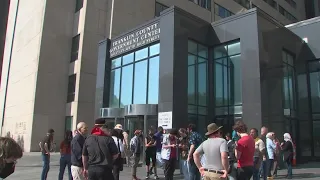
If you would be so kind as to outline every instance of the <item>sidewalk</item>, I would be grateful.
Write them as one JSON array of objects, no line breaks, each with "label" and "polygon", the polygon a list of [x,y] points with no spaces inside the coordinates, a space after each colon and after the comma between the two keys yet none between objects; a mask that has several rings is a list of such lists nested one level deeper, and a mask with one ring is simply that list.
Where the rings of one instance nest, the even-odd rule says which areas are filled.
[{"label": "sidewalk", "polygon": [[[10,180],[36,180],[40,179],[42,168],[42,164],[41,153],[38,152],[34,153],[25,153],[22,159],[18,161],[15,173],[7,179]],[[293,179],[320,180],[320,162],[309,162],[311,163],[303,164],[299,165],[292,170],[294,174]],[[51,165],[48,177],[48,180],[56,180],[58,176],[59,170],[59,160],[60,156],[59,153],[52,153],[51,156]],[[120,180],[131,180],[131,169],[126,166],[120,174]],[[137,174],[139,178],[144,179],[146,175],[145,170],[145,166],[138,168]],[[286,171],[287,170],[283,169],[278,171],[278,177],[275,179],[285,179]],[[175,172],[174,180],[183,180],[183,176],[179,175],[180,171],[178,168]],[[158,167],[158,173],[160,180],[164,179],[163,171]],[[67,170],[65,173],[64,179],[67,180]]]}]

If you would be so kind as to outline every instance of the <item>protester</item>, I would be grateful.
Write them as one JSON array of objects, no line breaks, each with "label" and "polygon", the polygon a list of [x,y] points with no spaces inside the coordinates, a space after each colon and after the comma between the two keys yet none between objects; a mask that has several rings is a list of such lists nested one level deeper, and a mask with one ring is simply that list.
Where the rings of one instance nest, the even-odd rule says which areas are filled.
[{"label": "protester", "polygon": [[274,142],[275,134],[273,132],[269,132],[266,136],[266,147],[268,156],[267,169],[267,174],[269,179],[273,177],[271,173],[273,164],[274,162],[275,153],[276,149],[276,144]]},{"label": "protester", "polygon": [[254,162],[254,167],[253,176],[253,180],[260,180],[259,174],[259,170],[263,159],[263,154],[265,150],[265,145],[263,141],[258,137],[258,130],[256,128],[252,128],[250,131],[251,138],[252,137],[255,141],[255,145]]},{"label": "protester", "polygon": [[193,154],[194,152],[199,146],[203,141],[203,139],[201,135],[196,131],[196,126],[193,124],[189,124],[188,126],[188,130],[190,135],[189,136],[189,142],[190,146],[189,153],[187,160],[187,161],[189,164],[189,172],[190,180],[199,180],[200,178],[200,174],[196,165],[193,160]]},{"label": "protester", "polygon": [[253,168],[254,158],[253,160],[255,149],[255,142],[253,138],[247,133],[247,127],[242,120],[239,120],[235,122],[234,129],[237,133],[240,138],[237,143],[236,146],[235,155],[238,160],[237,176],[237,180],[250,180],[253,174]]},{"label": "protester", "polygon": [[163,165],[163,162],[161,156],[162,145],[164,130],[161,126],[158,127],[158,131],[155,135],[156,141],[156,157],[160,168],[161,167],[162,169]]},{"label": "protester", "polygon": [[[261,165],[259,174],[263,177],[264,180],[268,179],[267,178],[267,162],[268,156],[266,148],[265,151],[263,153],[263,161]],[[261,133],[260,138],[264,143],[266,147],[266,136],[268,132],[268,128],[264,126],[261,129]]]},{"label": "protester", "polygon": [[237,171],[236,173],[237,167],[237,161],[235,155],[236,142],[238,139],[238,137],[235,131],[231,134],[233,134],[232,138],[231,136],[228,132],[225,137],[227,141],[228,153],[229,165],[229,169],[228,176],[229,180],[235,180],[237,175]]},{"label": "protester", "polygon": [[23,151],[22,149],[16,141],[9,137],[0,137],[0,178],[4,179],[14,173],[15,169],[15,165],[17,160],[23,157]]},{"label": "protester", "polygon": [[163,139],[162,145],[161,158],[163,159],[164,163],[164,168],[165,180],[173,180],[173,177],[175,169],[176,163],[178,156],[178,140],[177,136],[178,132],[176,129],[171,129],[169,133],[169,135],[164,136]]},{"label": "protester", "polygon": [[[198,147],[193,155],[195,163],[201,174],[204,178],[204,180],[226,180],[229,169],[228,150],[227,143],[225,139],[221,138],[221,130],[222,126],[218,126],[214,123],[208,125],[207,130],[209,131],[205,134],[209,138],[205,141]],[[200,155],[202,155],[203,153],[206,159],[206,163],[204,167],[203,168],[200,162]]]},{"label": "protester", "polygon": [[124,147],[124,154],[126,161],[127,167],[130,167],[131,166],[130,161],[131,154],[130,147],[129,134],[129,130],[127,130],[123,132],[123,137],[124,137],[123,141]]},{"label": "protester", "polygon": [[[145,138],[145,148],[146,146],[145,154],[146,172],[147,172],[146,179],[149,179],[151,174],[152,174],[152,169],[154,169],[154,179],[158,179],[156,164],[156,138],[154,135],[154,130],[150,128],[148,131],[148,135]],[[152,163],[152,165],[150,168],[150,164]],[[150,161],[151,159],[151,163]]]},{"label": "protester", "polygon": [[184,180],[189,180],[188,166],[187,164],[188,152],[189,146],[188,137],[186,129],[182,128],[180,128],[179,131],[180,138],[179,139],[179,145],[180,163],[180,168],[184,176]]},{"label": "protester", "polygon": [[123,171],[123,160],[122,155],[124,151],[123,143],[122,142],[120,138],[120,132],[122,135],[121,131],[116,131],[118,130],[114,129],[111,131],[111,135],[118,149],[119,153],[119,155],[115,161],[113,165],[113,175],[115,180],[119,180],[120,171]]},{"label": "protester", "polygon": [[88,128],[85,122],[79,122],[77,125],[77,129],[74,137],[71,142],[71,171],[73,179],[74,180],[84,180],[84,178],[82,174],[83,167],[82,158],[82,153],[83,147],[85,140],[86,135],[88,131]]},{"label": "protester", "polygon": [[283,152],[283,157],[285,164],[286,162],[287,168],[287,173],[286,178],[291,179],[292,179],[292,169],[293,153],[293,144],[291,136],[289,133],[286,133],[282,136],[284,136],[284,141],[285,142],[281,143],[281,147]]},{"label": "protester", "polygon": [[113,168],[113,163],[119,156],[119,152],[117,147],[112,137],[109,136],[110,132],[108,127],[105,123],[103,119],[97,119],[94,127],[91,132],[91,135],[87,137],[83,146],[82,161],[83,159],[83,172],[86,179],[93,180],[115,180],[112,172]]},{"label": "protester", "polygon": [[140,160],[140,156],[143,151],[142,146],[143,143],[142,142],[140,138],[142,133],[142,131],[140,130],[135,130],[134,135],[130,142],[130,149],[132,153],[133,164],[132,167],[132,179],[135,180],[139,180],[136,175],[137,171],[137,168]]},{"label": "protester", "polygon": [[46,180],[47,178],[48,173],[50,168],[50,152],[51,146],[53,141],[54,131],[53,129],[49,129],[46,135],[43,139],[39,144],[42,153],[43,169],[41,175],[41,180]]},{"label": "protester", "polygon": [[66,131],[64,139],[60,144],[60,156],[61,154],[60,161],[59,176],[59,180],[63,180],[64,173],[66,166],[68,170],[69,180],[73,180],[71,170],[71,145],[72,135],[72,131]]}]

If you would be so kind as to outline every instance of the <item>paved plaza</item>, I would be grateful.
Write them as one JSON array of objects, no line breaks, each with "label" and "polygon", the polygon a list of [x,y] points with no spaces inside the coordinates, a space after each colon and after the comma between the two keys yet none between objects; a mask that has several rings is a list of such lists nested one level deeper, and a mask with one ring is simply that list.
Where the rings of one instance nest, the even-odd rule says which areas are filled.
[{"label": "paved plaza", "polygon": [[[16,172],[11,176],[6,179],[10,180],[39,180],[42,168],[42,163],[40,153],[26,153],[22,159],[18,163],[16,168]],[[318,180],[320,179],[320,163],[310,163],[304,164],[299,166],[294,169],[294,179]],[[57,153],[51,156],[51,165],[48,177],[48,180],[57,180],[59,169],[59,154]],[[125,168],[123,172],[121,172],[120,176],[120,180],[130,180],[130,174],[131,170],[129,168]],[[138,175],[142,180],[145,176],[145,168],[140,167],[138,170]],[[285,170],[279,170],[279,176],[275,179],[284,179]],[[183,176],[179,175],[178,176],[179,170],[176,170],[176,174],[174,179],[179,180],[183,180]],[[163,172],[159,168],[159,173],[160,179],[164,179],[163,176]],[[66,171],[64,180],[68,180],[67,175],[67,171]]]}]

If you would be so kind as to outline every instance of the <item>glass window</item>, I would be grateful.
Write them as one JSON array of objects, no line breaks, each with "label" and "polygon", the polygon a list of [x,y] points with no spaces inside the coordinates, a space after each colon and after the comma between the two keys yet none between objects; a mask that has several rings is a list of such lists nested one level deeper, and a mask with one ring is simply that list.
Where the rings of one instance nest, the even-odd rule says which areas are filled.
[{"label": "glass window", "polygon": [[151,56],[158,55],[160,52],[160,44],[159,43],[151,46],[150,45],[150,50],[149,48],[150,52],[149,56]]},{"label": "glass window", "polygon": [[148,95],[148,104],[158,104],[158,98],[159,80],[159,56],[152,58],[149,61],[149,78]]},{"label": "glass window", "polygon": [[70,62],[73,62],[77,60],[78,59],[79,43],[80,38],[80,34],[79,34],[74,37],[72,39],[71,55],[71,59]]},{"label": "glass window", "polygon": [[207,63],[200,63],[202,64],[198,64],[198,105],[206,106],[207,104]]},{"label": "glass window", "polygon": [[116,108],[120,107],[120,79],[121,69],[116,69],[111,71],[110,84],[110,98],[109,107],[113,107]]},{"label": "glass window", "polygon": [[241,67],[241,56],[239,55],[235,55],[237,56],[231,56],[230,59],[230,86],[231,84],[230,92],[231,98],[230,98],[232,102],[229,104],[237,105],[241,105],[242,103],[242,88]]},{"label": "glass window", "polygon": [[228,55],[230,56],[242,53],[240,51],[240,42],[238,42],[230,45],[228,45]]},{"label": "glass window", "polygon": [[146,104],[147,94],[147,60],[145,60],[143,61],[137,62],[135,65],[134,85],[134,91],[133,104]]},{"label": "glass window", "polygon": [[[112,68],[110,79],[110,90],[109,107],[123,107],[130,104],[158,104],[159,72],[159,42],[149,47],[146,47],[135,52],[130,53],[114,59],[112,61]],[[148,54],[152,55],[151,58],[147,56]]]},{"label": "glass window", "polygon": [[196,63],[196,59],[198,58],[194,55],[188,54],[188,65],[192,65]]},{"label": "glass window", "polygon": [[76,5],[75,12],[78,12],[83,6],[83,0],[76,0]]},{"label": "glass window", "polygon": [[215,48],[214,49],[214,57],[215,59],[223,57],[226,57],[228,55],[227,52],[227,46],[220,46]]},{"label": "glass window", "polygon": [[188,52],[193,54],[196,55],[197,55],[197,44],[196,43],[192,41],[188,41]]},{"label": "glass window", "polygon": [[148,56],[148,48],[144,48],[144,49],[139,50],[135,52],[135,61],[136,61],[147,58]]},{"label": "glass window", "polygon": [[67,102],[68,103],[73,102],[75,98],[75,94],[76,82],[76,74],[71,75],[69,76],[68,87]]},{"label": "glass window", "polygon": [[112,60],[112,69],[116,68],[121,66],[121,57],[117,58]]},{"label": "glass window", "polygon": [[214,66],[215,72],[215,85],[214,83],[215,91],[215,107],[226,107],[231,106],[230,108],[227,108],[229,112],[226,112],[234,114],[235,112],[229,110],[236,108],[232,106],[234,106],[242,106],[242,89],[241,66],[240,43],[239,41],[234,43],[229,43],[226,45],[218,46],[213,50],[214,54],[215,68]]},{"label": "glass window", "polygon": [[195,66],[193,65],[194,66],[189,66],[188,69],[188,103],[190,104],[194,104],[196,103],[196,99],[195,95],[196,97],[195,88]]},{"label": "glass window", "polygon": [[133,66],[132,64],[127,66],[122,67],[121,87],[121,94],[120,107],[122,107],[126,105],[132,104],[132,95],[133,75]]},{"label": "glass window", "polygon": [[72,126],[73,120],[73,116],[66,116],[65,121],[65,131],[73,131]]},{"label": "glass window", "polygon": [[[134,53],[131,53],[122,57],[122,64],[125,65],[133,62],[134,60]],[[120,63],[119,67],[121,65]]]},{"label": "glass window", "polygon": [[205,58],[208,58],[208,48],[202,45],[198,44],[198,56]]},{"label": "glass window", "polygon": [[222,78],[223,72],[223,65],[221,63],[217,63],[216,61],[215,66],[215,100],[216,106],[223,106],[223,76]]},{"label": "glass window", "polygon": [[293,55],[285,50],[282,51],[283,65],[283,108],[286,109],[291,109],[295,110],[296,108],[296,100],[295,81],[295,73],[293,65],[294,65],[294,55]]}]

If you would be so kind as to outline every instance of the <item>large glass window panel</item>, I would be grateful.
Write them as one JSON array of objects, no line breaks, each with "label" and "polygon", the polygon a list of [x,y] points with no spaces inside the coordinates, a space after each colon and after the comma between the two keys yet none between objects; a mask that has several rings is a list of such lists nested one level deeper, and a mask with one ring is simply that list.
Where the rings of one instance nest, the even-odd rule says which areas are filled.
[{"label": "large glass window panel", "polygon": [[123,56],[122,63],[122,65],[125,65],[133,62],[134,60],[134,53],[130,53],[130,54]]},{"label": "large glass window panel", "polygon": [[314,145],[314,155],[316,156],[320,156],[320,121],[313,121],[313,129]]},{"label": "large glass window panel", "polygon": [[200,63],[202,64],[198,64],[198,105],[206,106],[207,104],[207,63]]},{"label": "large glass window panel", "polygon": [[132,65],[125,66],[122,68],[121,91],[121,96],[120,107],[125,107],[123,106],[128,105],[132,103],[132,98],[133,80],[133,65],[131,64]]},{"label": "large glass window panel", "polygon": [[[229,103],[228,104],[229,100],[229,94],[230,96],[229,89],[229,84],[230,80],[229,82],[230,77],[229,74],[229,70],[228,66],[224,65],[223,66],[223,95],[224,93],[223,101],[223,105],[228,105]],[[227,62],[227,59],[225,59],[224,62]]]},{"label": "large glass window panel", "polygon": [[147,58],[148,56],[148,48],[144,48],[144,49],[139,50],[135,52],[135,61],[136,61]]},{"label": "large glass window panel", "polygon": [[284,101],[284,106],[283,104],[284,109],[289,109],[290,105],[290,99],[289,88],[288,77],[289,79],[288,74],[289,76],[288,70],[286,65],[283,69],[284,75],[283,81],[283,85]]},{"label": "large glass window panel", "polygon": [[188,67],[188,104],[196,104],[196,99],[195,84],[196,86],[195,77],[195,66],[193,65]]},{"label": "large glass window panel", "polygon": [[310,80],[310,87],[311,95],[312,109],[313,113],[318,112],[316,113],[320,112],[320,80],[320,72],[313,72],[309,74]]},{"label": "large glass window panel", "polygon": [[230,57],[230,74],[230,90],[231,96],[230,96],[233,102],[229,103],[232,105],[241,105],[242,103],[242,87],[241,68],[241,56],[239,55],[234,56]]},{"label": "large glass window panel", "polygon": [[111,80],[110,86],[111,84],[110,91],[110,100],[109,107],[114,107],[118,108],[120,105],[120,79],[121,69],[116,69],[111,71],[111,77],[110,82]]},{"label": "large glass window panel", "polygon": [[208,48],[207,47],[200,44],[198,44],[198,56],[205,58],[208,58]]},{"label": "large glass window panel", "polygon": [[159,80],[159,56],[157,56],[155,57],[150,59],[149,62],[149,76],[148,93],[148,104],[158,104],[158,98]]},{"label": "large glass window panel", "polygon": [[196,55],[197,55],[197,44],[194,42],[189,40],[188,43],[188,52],[193,54]]},{"label": "large glass window panel", "polygon": [[112,69],[115,68],[122,66],[121,65],[121,57],[117,58],[112,60]]},{"label": "large glass window panel", "polygon": [[138,62],[135,64],[134,87],[134,91],[133,104],[146,104],[147,92],[147,60],[143,60],[145,61]]},{"label": "large glass window panel", "polygon": [[217,58],[226,57],[228,55],[227,52],[227,47],[225,46],[221,46],[214,48],[214,58],[217,59]]},{"label": "large glass window panel", "polygon": [[223,106],[223,65],[219,63],[215,63],[215,99],[216,103],[215,101],[216,106]]},{"label": "large glass window panel", "polygon": [[240,42],[236,42],[238,43],[235,43],[228,45],[228,55],[230,56],[234,55],[239,54],[241,53],[240,46]]},{"label": "large glass window panel", "polygon": [[188,65],[194,65],[196,62],[197,57],[195,55],[189,54],[188,55]]},{"label": "large glass window panel", "polygon": [[295,101],[294,96],[295,98],[294,91],[294,74],[293,74],[294,72],[292,67],[289,67],[289,73],[290,73],[288,77],[288,87],[289,91],[290,103],[290,109],[295,109],[294,102]]},{"label": "large glass window panel", "polygon": [[159,43],[151,46],[150,45],[150,50],[149,48],[150,53],[149,56],[151,56],[158,55],[160,52],[160,44]]}]

